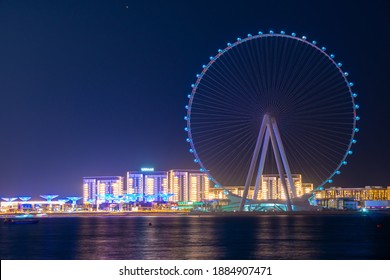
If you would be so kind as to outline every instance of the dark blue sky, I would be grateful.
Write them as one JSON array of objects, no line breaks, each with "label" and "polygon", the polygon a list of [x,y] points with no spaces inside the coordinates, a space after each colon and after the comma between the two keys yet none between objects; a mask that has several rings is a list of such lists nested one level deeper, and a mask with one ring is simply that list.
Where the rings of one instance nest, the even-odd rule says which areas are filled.
[{"label": "dark blue sky", "polygon": [[0,196],[21,195],[38,195],[44,193],[71,195],[81,194],[81,181],[83,176],[102,175],[124,175],[126,170],[137,170],[142,166],[153,166],[158,170],[195,167],[189,153],[183,128],[187,95],[201,65],[208,62],[208,57],[238,36],[270,29],[292,31],[324,44],[341,58],[359,95],[358,102],[361,106],[358,141],[348,165],[334,183],[341,186],[390,185],[390,154],[388,146],[390,134],[389,60],[390,10],[386,1],[184,1],[96,1],[70,0],[62,1],[42,0],[28,1],[0,0]]}]

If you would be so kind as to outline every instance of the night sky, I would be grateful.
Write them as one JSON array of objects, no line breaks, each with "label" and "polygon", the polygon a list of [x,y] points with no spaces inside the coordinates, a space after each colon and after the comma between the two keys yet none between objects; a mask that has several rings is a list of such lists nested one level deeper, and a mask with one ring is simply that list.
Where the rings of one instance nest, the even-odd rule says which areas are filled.
[{"label": "night sky", "polygon": [[349,79],[355,83],[361,119],[354,152],[334,184],[338,186],[357,187],[368,185],[390,185],[390,101],[389,64],[390,6],[387,0],[357,1],[150,1],[19,0],[0,0],[0,196],[29,195],[36,197],[40,194],[81,195],[82,177],[98,175],[125,175],[126,170],[137,170],[143,166],[150,166],[158,170],[196,167],[188,150],[183,118],[191,83],[195,82],[195,75],[215,52],[239,36],[271,29],[297,33],[326,46],[339,57],[350,74]]}]

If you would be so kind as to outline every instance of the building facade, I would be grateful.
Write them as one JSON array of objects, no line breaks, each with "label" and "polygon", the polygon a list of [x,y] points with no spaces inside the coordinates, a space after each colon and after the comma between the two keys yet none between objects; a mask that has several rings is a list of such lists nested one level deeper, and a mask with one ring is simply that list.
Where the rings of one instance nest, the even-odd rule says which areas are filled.
[{"label": "building facade", "polygon": [[173,194],[169,201],[179,201],[196,202],[210,199],[209,195],[210,187],[210,181],[208,178],[207,174],[201,172],[196,170],[174,169],[168,171],[168,179],[169,177],[168,185],[169,193]]},{"label": "building facade", "polygon": [[365,208],[370,208],[374,209],[376,208],[381,209],[390,207],[390,186],[386,187],[378,186],[367,186],[363,188],[349,188],[333,187],[321,190],[314,191],[314,195],[316,200],[316,204],[323,207],[327,208],[340,209],[352,209],[348,206],[345,204],[354,204],[356,209],[357,207]]},{"label": "building facade", "polygon": [[[286,200],[285,192],[280,179],[279,175],[275,174],[264,174],[262,177],[262,183],[255,199],[258,200]],[[306,194],[309,194],[313,192],[313,184],[309,183],[302,183],[302,174],[292,174],[292,178],[294,186],[296,191],[297,197],[301,197]],[[244,186],[225,186],[223,189],[230,191],[230,192],[239,196],[243,196]],[[213,189],[209,194],[216,199],[226,199],[227,197],[222,189]],[[250,186],[248,193],[248,198],[253,199],[254,197],[254,186]],[[286,177],[287,186],[290,191],[290,185]]]},{"label": "building facade", "polygon": [[83,199],[84,203],[92,201],[96,201],[97,197],[102,197],[106,195],[121,196],[124,192],[123,190],[124,186],[124,178],[121,176],[98,176],[94,177],[83,177]]},{"label": "building facade", "polygon": [[145,196],[151,196],[155,197],[155,200],[158,200],[162,194],[166,194],[169,193],[168,186],[168,172],[164,171],[155,171],[151,168],[146,168],[139,171],[128,171],[126,177],[127,182],[126,185],[127,194],[137,194]]}]

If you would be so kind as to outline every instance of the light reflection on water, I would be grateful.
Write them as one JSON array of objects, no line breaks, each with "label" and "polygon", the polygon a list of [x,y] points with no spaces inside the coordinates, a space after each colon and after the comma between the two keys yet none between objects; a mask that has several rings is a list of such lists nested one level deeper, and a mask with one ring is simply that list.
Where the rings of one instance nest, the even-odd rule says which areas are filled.
[{"label": "light reflection on water", "polygon": [[[349,215],[323,216],[282,216],[263,216],[237,217],[212,216],[158,217],[97,217],[43,218],[37,225],[0,225],[0,251],[1,259],[390,259],[390,216],[353,216]],[[382,227],[378,228],[379,223]]]}]

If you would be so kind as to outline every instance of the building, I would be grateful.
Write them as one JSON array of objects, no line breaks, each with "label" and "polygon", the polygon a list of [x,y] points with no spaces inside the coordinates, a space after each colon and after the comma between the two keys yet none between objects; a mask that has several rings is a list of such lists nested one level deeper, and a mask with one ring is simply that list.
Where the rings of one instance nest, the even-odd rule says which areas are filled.
[{"label": "building", "polygon": [[390,186],[386,187],[378,186],[367,186],[363,188],[349,188],[333,187],[321,190],[314,191],[314,195],[316,200],[316,204],[323,207],[327,208],[340,209],[351,209],[345,205],[353,203],[351,201],[357,202],[355,207],[376,208],[385,208],[390,206]]},{"label": "building", "polygon": [[157,199],[159,199],[161,195],[169,193],[168,186],[168,172],[164,171],[156,171],[152,168],[142,168],[141,171],[128,171],[126,177],[126,194],[137,194],[145,196],[153,196]]},{"label": "building", "polygon": [[124,179],[122,176],[98,176],[94,177],[83,177],[83,199],[84,203],[92,201],[96,201],[96,197],[102,197],[106,195],[120,196],[123,195]]},{"label": "building", "polygon": [[[281,181],[279,175],[275,174],[264,174],[262,177],[262,183],[256,198],[258,200],[286,200],[284,189]],[[313,184],[309,183],[302,183],[302,174],[292,174],[292,178],[294,186],[296,191],[297,197],[301,197],[306,194],[309,194],[313,192]],[[230,192],[239,196],[243,196],[244,186],[225,186],[223,189],[230,191]],[[226,195],[224,193],[221,189],[213,189],[210,193],[213,198],[218,199],[226,199]],[[253,199],[254,197],[254,186],[250,186],[248,193],[248,198]],[[286,176],[287,187],[290,189],[290,185]]]},{"label": "building", "polygon": [[197,170],[173,169],[168,171],[168,187],[169,193],[173,194],[169,201],[178,201],[197,202],[211,199],[209,195],[210,187],[210,181],[208,178],[207,174],[201,172]]},{"label": "building", "polygon": [[[278,200],[276,199],[284,200],[286,199],[286,195],[279,175],[274,174],[262,175],[261,195],[259,192],[257,199],[262,200]],[[292,178],[293,182],[296,192],[296,196],[299,197],[303,196],[304,192],[302,185],[302,174],[292,174]],[[290,191],[290,198],[291,196],[291,192],[290,185],[289,181],[286,176],[285,180],[287,185],[287,187]]]}]

